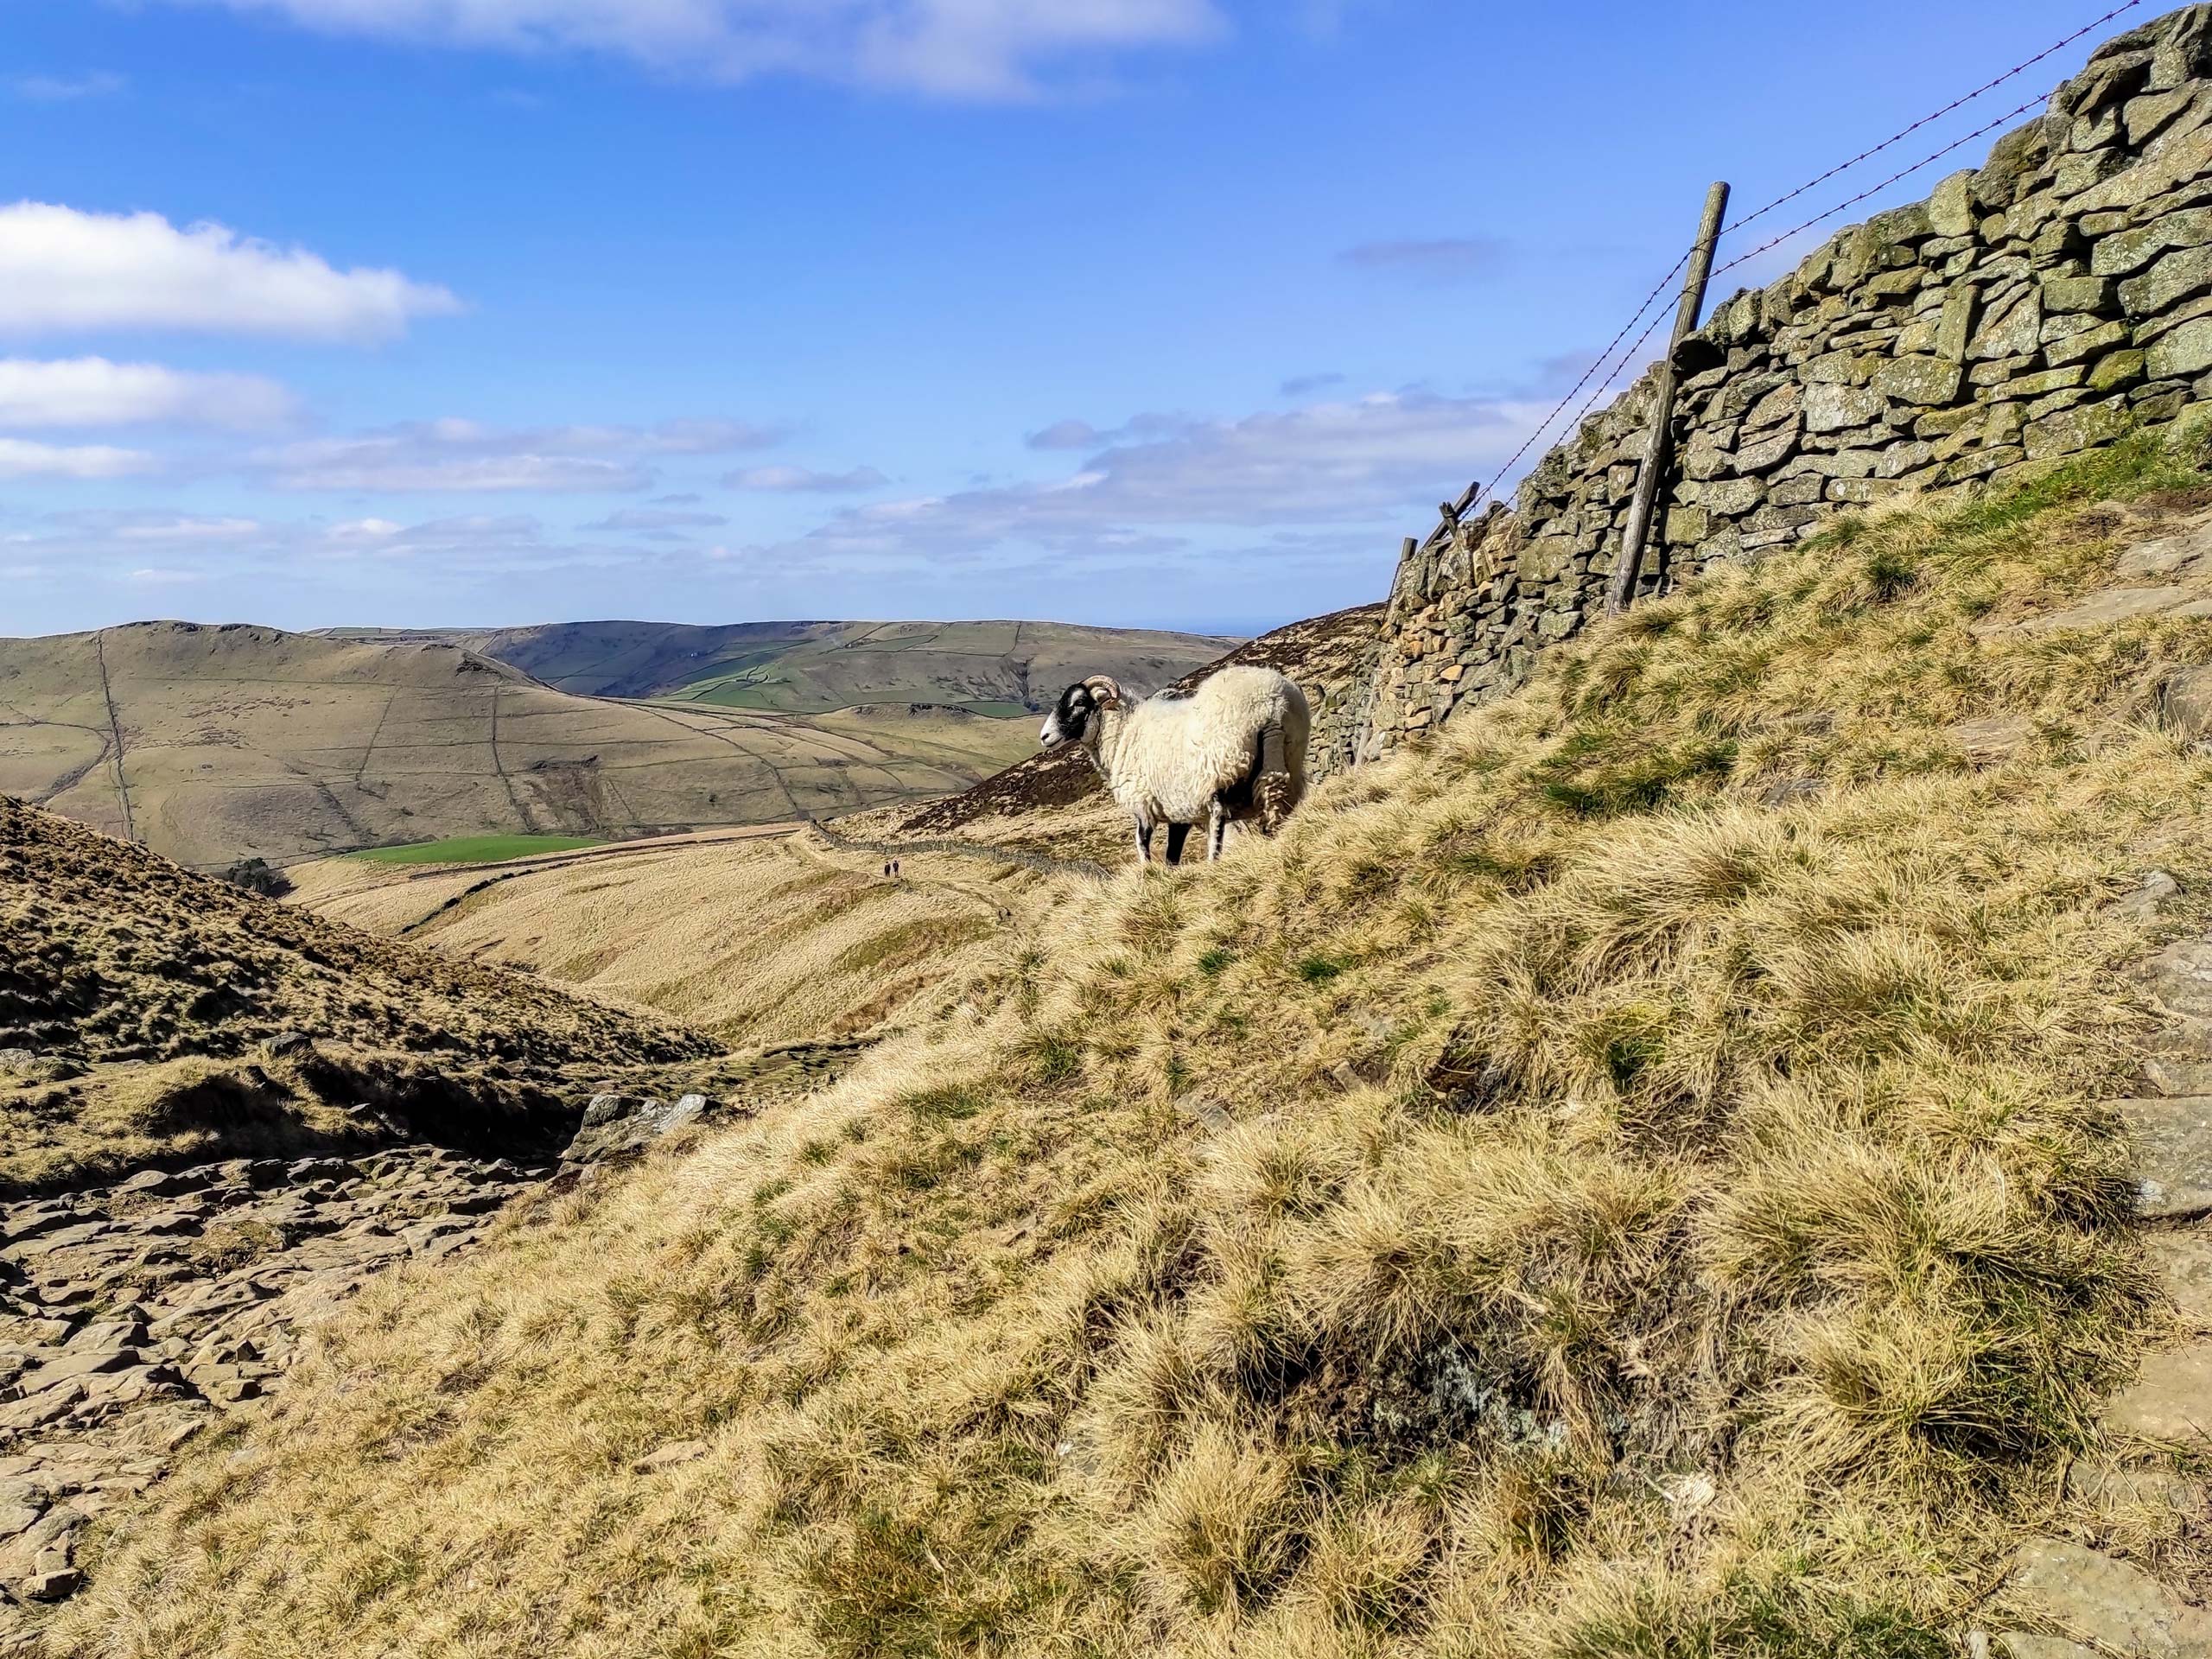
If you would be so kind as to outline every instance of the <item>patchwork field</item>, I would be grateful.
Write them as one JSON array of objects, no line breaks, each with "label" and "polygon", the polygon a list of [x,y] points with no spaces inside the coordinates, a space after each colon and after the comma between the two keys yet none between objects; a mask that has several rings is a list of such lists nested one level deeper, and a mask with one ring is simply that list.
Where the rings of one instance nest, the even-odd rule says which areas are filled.
[{"label": "patchwork field", "polygon": [[366,849],[347,856],[371,863],[416,866],[493,862],[577,850],[606,843],[595,838],[550,836],[514,835],[455,837],[433,842]]},{"label": "patchwork field", "polygon": [[629,703],[570,696],[474,653],[443,644],[353,643],[258,627],[151,622],[86,634],[0,641],[0,790],[206,869],[252,855],[281,864],[348,849],[460,836],[547,836],[610,838],[715,825],[786,821],[955,792],[1033,749],[1031,725],[894,701],[810,715]]}]

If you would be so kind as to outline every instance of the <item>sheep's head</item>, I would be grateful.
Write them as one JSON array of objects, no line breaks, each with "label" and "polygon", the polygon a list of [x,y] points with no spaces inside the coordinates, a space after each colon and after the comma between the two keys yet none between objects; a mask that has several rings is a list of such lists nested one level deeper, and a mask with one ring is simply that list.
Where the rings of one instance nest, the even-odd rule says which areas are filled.
[{"label": "sheep's head", "polygon": [[1120,707],[1122,698],[1118,683],[1108,676],[1094,676],[1067,688],[1048,715],[1040,732],[1040,741],[1047,750],[1071,742],[1090,742],[1096,738],[1099,715],[1105,710]]}]

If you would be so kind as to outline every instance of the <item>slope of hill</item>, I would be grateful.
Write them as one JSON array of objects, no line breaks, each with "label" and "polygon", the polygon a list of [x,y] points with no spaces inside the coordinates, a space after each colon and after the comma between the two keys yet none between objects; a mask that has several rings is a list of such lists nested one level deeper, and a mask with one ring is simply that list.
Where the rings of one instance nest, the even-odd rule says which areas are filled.
[{"label": "slope of hill", "polygon": [[350,643],[251,626],[151,622],[85,634],[0,641],[0,789],[205,868],[253,855],[279,863],[350,848],[468,835],[522,832],[611,836],[714,824],[783,821],[957,790],[1032,747],[1027,725],[897,704],[807,716],[641,706],[573,696],[538,683],[519,671],[448,645]]},{"label": "slope of hill", "polygon": [[[423,1138],[543,1148],[565,1139],[594,1084],[609,1077],[716,1055],[717,1045],[666,1020],[621,1013],[517,976],[411,949],[189,873],[150,853],[0,797],[0,1195],[138,1166],[335,1142],[372,1144],[404,1122]],[[382,1116],[345,1110],[365,1101],[378,1103]]]},{"label": "slope of hill", "polygon": [[[2008,1586],[2013,1547],[2032,1530],[2088,1536],[2187,1581],[2204,1559],[2188,1508],[2068,1481],[2080,1453],[2167,1462],[2097,1427],[2095,1401],[2171,1328],[2145,1275],[2117,1116],[2152,1017],[2131,969],[2170,934],[2212,925],[2212,767],[2175,684],[2212,658],[2211,564],[2207,475],[2135,443],[1966,510],[1850,522],[1751,569],[1728,569],[1549,655],[1529,688],[1320,791],[1281,838],[1242,843],[1228,862],[1072,887],[1019,950],[834,1090],[599,1185],[554,1224],[508,1230],[436,1277],[368,1290],[296,1369],[283,1408],[203,1452],[107,1540],[54,1637],[58,1650],[167,1659],[261,1651],[1115,1655],[1910,1656],[1975,1650],[1992,1630],[2063,1628]],[[2169,907],[2138,903],[2155,863]]]},{"label": "slope of hill", "polygon": [[641,842],[515,862],[497,869],[411,874],[338,859],[300,867],[293,901],[328,917],[472,961],[517,968],[592,995],[673,1016],[734,1047],[873,1037],[947,980],[976,970],[1013,936],[1015,917],[1050,891],[1039,875],[1024,868],[995,870],[958,859],[907,856],[895,880],[869,855],[841,855],[810,833],[782,836]]},{"label": "slope of hill", "polygon": [[1147,693],[1237,645],[1234,638],[1028,621],[911,622],[802,621],[710,626],[610,621],[486,630],[430,631],[332,630],[334,638],[431,640],[456,645],[516,666],[550,686],[583,695],[666,698],[728,708],[817,714],[860,704],[904,702],[945,705],[1001,717],[1037,710],[1064,685],[1090,672],[1106,672]]}]

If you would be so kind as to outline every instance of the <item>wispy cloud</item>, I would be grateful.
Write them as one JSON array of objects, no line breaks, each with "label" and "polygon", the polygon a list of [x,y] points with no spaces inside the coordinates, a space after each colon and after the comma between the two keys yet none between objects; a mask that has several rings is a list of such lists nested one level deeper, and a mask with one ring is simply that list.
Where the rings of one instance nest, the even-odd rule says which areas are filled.
[{"label": "wispy cloud", "polygon": [[1351,268],[1435,286],[1460,284],[1487,278],[1503,267],[1509,255],[1506,243],[1491,238],[1441,238],[1421,240],[1389,240],[1367,243],[1347,249],[1338,256],[1339,262]]},{"label": "wispy cloud", "polygon": [[34,102],[59,103],[118,95],[128,89],[128,79],[121,74],[102,71],[74,75],[27,73],[10,78],[4,84],[17,98]]},{"label": "wispy cloud", "polygon": [[400,335],[414,318],[452,314],[461,308],[459,300],[442,286],[420,283],[389,269],[338,269],[305,248],[281,248],[208,222],[179,228],[157,213],[105,214],[22,200],[0,210],[0,334],[32,335],[119,329],[176,330],[317,339],[375,340]]},{"label": "wispy cloud", "polygon": [[1086,420],[1074,418],[1064,419],[1028,435],[1026,441],[1030,448],[1041,451],[1088,451],[1116,443],[1154,441],[1187,430],[1195,423],[1187,416],[1159,413],[1141,413],[1111,429],[1100,429]]},{"label": "wispy cloud", "polygon": [[584,530],[601,531],[664,531],[700,528],[715,528],[727,525],[729,521],[725,516],[709,512],[644,508],[623,508],[600,520],[580,526]]},{"label": "wispy cloud", "polygon": [[861,493],[883,486],[888,480],[878,469],[865,466],[835,474],[792,466],[765,466],[736,470],[723,477],[723,486],[734,490],[794,493],[841,494]]},{"label": "wispy cloud", "polygon": [[664,71],[732,84],[765,76],[797,77],[893,89],[945,99],[1001,101],[1043,97],[1065,78],[1140,50],[1201,46],[1225,36],[1228,22],[1214,0],[221,0],[236,10],[276,13],[315,30],[441,46],[536,51],[555,48],[617,54]]},{"label": "wispy cloud", "polygon": [[1299,397],[1346,384],[1347,377],[1341,373],[1332,372],[1320,372],[1297,376],[1283,380],[1279,388],[1280,395],[1287,397]]},{"label": "wispy cloud", "polygon": [[106,480],[149,474],[159,469],[158,458],[146,452],[107,446],[57,446],[31,441],[0,438],[0,479]]},{"label": "wispy cloud", "polygon": [[154,424],[257,430],[280,426],[296,416],[296,400],[283,385],[259,377],[240,374],[186,372],[148,363],[117,363],[98,356],[61,360],[0,359],[0,429],[92,428]]},{"label": "wispy cloud", "polygon": [[734,421],[703,420],[670,421],[648,428],[583,425],[529,429],[500,429],[467,420],[449,419],[408,423],[362,435],[305,440],[260,451],[250,459],[249,470],[271,486],[285,490],[355,493],[632,493],[651,488],[658,475],[651,463],[665,457],[707,455],[762,448],[782,441],[782,429]]},{"label": "wispy cloud", "polygon": [[[983,487],[849,508],[801,539],[772,548],[774,557],[832,571],[880,569],[925,560],[993,563],[1026,550],[1096,560],[1199,558],[1228,538],[1320,533],[1341,550],[1359,537],[1388,539],[1395,520],[1511,450],[1541,413],[1541,406],[1510,399],[1393,391],[1223,422],[1152,416],[1116,429],[1126,434],[1141,425],[1151,437],[1128,437],[1088,454],[1071,474],[1049,482]],[[1047,448],[1084,448],[1070,429]]]}]

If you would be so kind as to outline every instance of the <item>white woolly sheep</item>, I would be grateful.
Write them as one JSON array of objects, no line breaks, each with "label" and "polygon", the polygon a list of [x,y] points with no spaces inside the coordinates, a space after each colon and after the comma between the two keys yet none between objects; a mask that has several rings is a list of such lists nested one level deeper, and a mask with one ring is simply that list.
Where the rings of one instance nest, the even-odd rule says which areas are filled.
[{"label": "white woolly sheep", "polygon": [[1273,669],[1232,665],[1217,671],[1188,694],[1164,692],[1129,707],[1114,679],[1098,675],[1068,687],[1045,722],[1039,737],[1048,750],[1072,741],[1082,744],[1116,801],[1131,817],[1140,861],[1149,862],[1153,829],[1166,824],[1166,863],[1178,864],[1190,829],[1202,822],[1208,826],[1208,857],[1219,858],[1229,823],[1257,823],[1270,831],[1293,811],[1303,796],[1311,716],[1306,697],[1294,683]]}]

